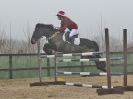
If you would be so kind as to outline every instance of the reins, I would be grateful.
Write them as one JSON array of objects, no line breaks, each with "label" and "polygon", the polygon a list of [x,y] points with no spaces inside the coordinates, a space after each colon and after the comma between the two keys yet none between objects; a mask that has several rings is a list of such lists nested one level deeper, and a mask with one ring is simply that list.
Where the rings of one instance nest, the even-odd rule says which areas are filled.
[{"label": "reins", "polygon": [[47,39],[49,40],[56,36],[57,36],[57,34],[61,32],[58,32],[60,31],[56,32],[50,37]]}]

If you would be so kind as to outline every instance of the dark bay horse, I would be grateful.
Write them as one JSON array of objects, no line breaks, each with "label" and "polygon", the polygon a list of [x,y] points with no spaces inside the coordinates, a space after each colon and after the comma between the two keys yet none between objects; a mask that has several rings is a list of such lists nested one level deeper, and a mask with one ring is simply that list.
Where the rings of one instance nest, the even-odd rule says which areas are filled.
[{"label": "dark bay horse", "polygon": [[[53,51],[62,52],[65,54],[66,53],[77,53],[88,52],[92,52],[99,51],[99,47],[97,43],[94,41],[89,40],[84,38],[80,38],[80,44],[78,45],[73,45],[73,46],[69,43],[63,40],[63,33],[60,33],[56,31],[58,30],[54,28],[53,25],[47,24],[42,24],[38,23],[36,26],[31,39],[31,43],[34,44],[43,36],[44,36],[48,39],[48,43],[45,44],[43,48],[43,50],[44,50],[46,54],[53,54]],[[95,61],[96,65],[97,68],[103,71],[106,71],[106,67],[105,62],[101,61],[102,62],[98,61]],[[99,55],[92,55],[94,56],[89,56],[83,58],[101,58],[101,56]]]}]

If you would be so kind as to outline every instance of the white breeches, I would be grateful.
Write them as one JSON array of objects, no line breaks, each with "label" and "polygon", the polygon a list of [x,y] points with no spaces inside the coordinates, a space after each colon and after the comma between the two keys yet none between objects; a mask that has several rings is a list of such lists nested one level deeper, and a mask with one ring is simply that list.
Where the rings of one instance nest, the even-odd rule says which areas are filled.
[{"label": "white breeches", "polygon": [[75,35],[78,34],[77,31],[77,29],[73,29],[70,31],[69,38],[70,38]]},{"label": "white breeches", "polygon": [[69,37],[70,38],[73,36],[78,34],[77,29],[73,29],[70,31],[67,27],[65,30],[65,33],[69,31],[70,32]]},{"label": "white breeches", "polygon": [[[73,36],[78,34],[77,29],[72,29],[71,31],[68,29],[66,29],[64,34],[68,31],[70,31],[69,38],[71,38]],[[80,38],[78,37],[79,38],[75,38],[74,43],[74,44],[79,45],[80,43]]]}]

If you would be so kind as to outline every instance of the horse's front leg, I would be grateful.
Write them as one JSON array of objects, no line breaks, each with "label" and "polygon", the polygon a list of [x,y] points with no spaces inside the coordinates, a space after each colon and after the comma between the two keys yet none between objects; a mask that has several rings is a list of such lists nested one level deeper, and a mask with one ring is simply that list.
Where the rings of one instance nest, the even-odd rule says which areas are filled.
[{"label": "horse's front leg", "polygon": [[46,54],[50,55],[54,54],[54,53],[56,50],[56,46],[50,43],[46,43],[46,45],[45,43],[43,49]]}]

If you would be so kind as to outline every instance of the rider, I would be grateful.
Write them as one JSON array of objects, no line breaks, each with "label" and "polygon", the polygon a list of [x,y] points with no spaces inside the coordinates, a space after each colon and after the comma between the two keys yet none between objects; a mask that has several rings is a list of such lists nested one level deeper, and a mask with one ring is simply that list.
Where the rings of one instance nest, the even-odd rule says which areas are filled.
[{"label": "rider", "polygon": [[78,25],[76,23],[66,16],[65,17],[65,12],[63,11],[59,11],[57,14],[58,19],[61,20],[61,25],[59,29],[57,30],[62,33],[66,32],[64,33],[70,32],[69,37],[70,40],[72,44],[74,44],[74,40],[75,36],[74,38],[75,35],[77,39],[78,37],[78,32],[77,34]]}]

